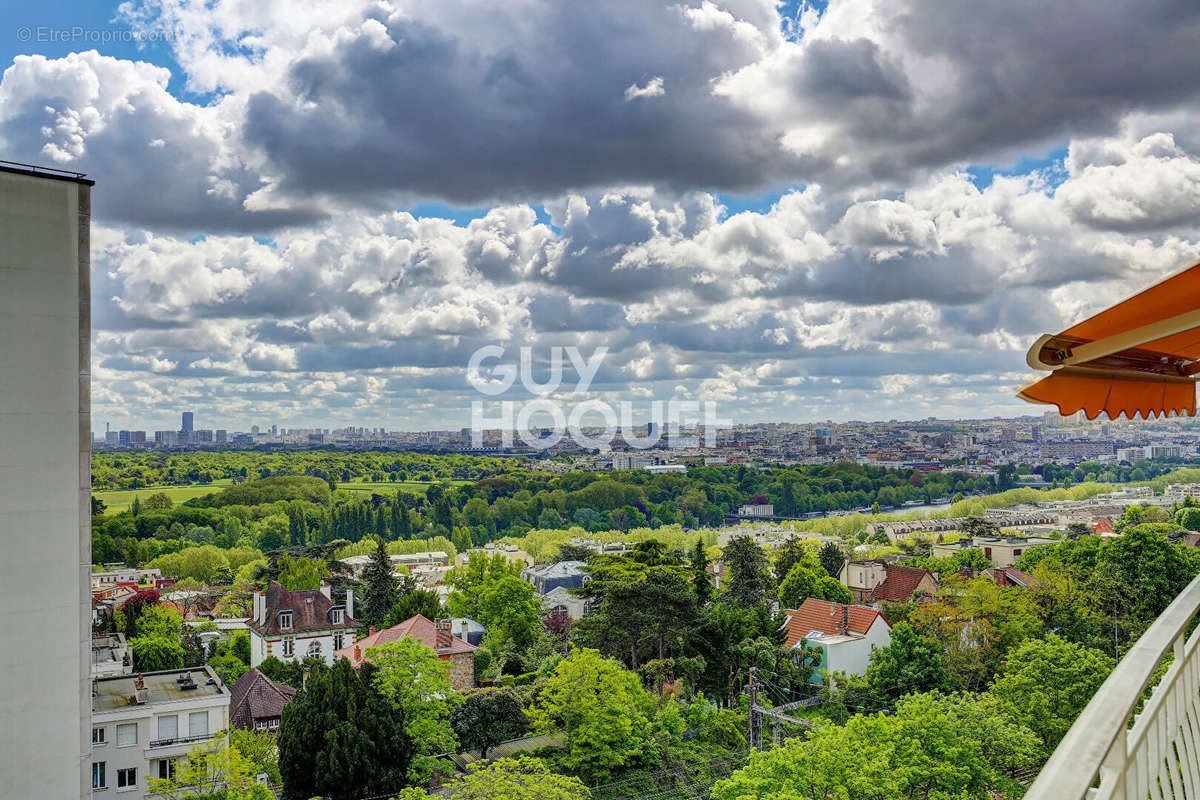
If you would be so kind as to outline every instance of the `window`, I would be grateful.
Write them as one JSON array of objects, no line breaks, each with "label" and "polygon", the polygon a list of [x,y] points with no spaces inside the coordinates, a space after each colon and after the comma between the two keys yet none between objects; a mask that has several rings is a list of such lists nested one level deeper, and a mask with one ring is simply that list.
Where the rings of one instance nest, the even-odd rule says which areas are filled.
[{"label": "window", "polygon": [[338,633],[333,635],[333,648],[335,651],[343,649],[344,645],[344,637],[342,633]]},{"label": "window", "polygon": [[320,641],[314,641],[308,646],[306,654],[307,657],[322,658],[322,646]]},{"label": "window", "polygon": [[136,787],[136,767],[117,769],[117,789]]},{"label": "window", "polygon": [[167,780],[174,779],[176,771],[176,759],[162,759],[157,762],[157,774],[160,779]]},{"label": "window", "polygon": [[279,622],[279,628],[282,630],[291,630],[293,627],[292,610],[279,612],[278,618]]},{"label": "window", "polygon": [[290,637],[282,639],[282,649],[284,657],[291,657],[294,652],[294,639]]},{"label": "window", "polygon": [[92,745],[102,745],[106,743],[105,732],[105,728],[101,727],[94,727],[92,730]]},{"label": "window", "polygon": [[200,711],[198,712],[193,712],[189,714],[189,737],[207,736],[208,732],[208,711]]},{"label": "window", "polygon": [[137,743],[137,723],[128,723],[124,724],[118,724],[116,728],[116,743],[118,747],[133,745]]},{"label": "window", "polygon": [[1014,558],[1019,556],[1023,553],[1021,549],[1014,549],[1013,554]]},{"label": "window", "polygon": [[271,729],[279,729],[281,721],[280,718],[273,718],[267,721],[268,727]]},{"label": "window", "polygon": [[106,772],[106,762],[94,762],[92,765],[92,772],[93,790],[107,788],[105,770]]},{"label": "window", "polygon": [[177,716],[173,715],[161,716],[158,719],[158,740],[172,740],[178,737],[178,725]]},{"label": "window", "polygon": [[267,728],[267,722],[260,720],[255,723],[256,730],[261,731],[265,731]]},{"label": "window", "polygon": [[344,611],[340,608],[333,608],[330,612],[331,620],[332,624],[342,624],[344,621]]}]

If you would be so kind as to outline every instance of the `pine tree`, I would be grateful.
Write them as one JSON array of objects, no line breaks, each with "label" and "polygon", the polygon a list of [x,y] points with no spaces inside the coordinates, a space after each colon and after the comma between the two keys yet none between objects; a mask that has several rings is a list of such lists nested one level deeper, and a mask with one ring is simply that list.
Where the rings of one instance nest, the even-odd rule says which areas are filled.
[{"label": "pine tree", "polygon": [[136,517],[140,514],[141,510],[141,506],[139,498],[136,494],[135,496],[130,509],[133,516]]},{"label": "pine tree", "polygon": [[382,539],[377,539],[375,551],[363,574],[364,592],[364,601],[362,609],[362,621],[369,625],[379,625],[399,598],[397,586],[392,574],[391,562]]},{"label": "pine tree", "polygon": [[365,796],[388,795],[409,783],[408,771],[419,749],[406,730],[404,714],[396,709],[372,684],[377,671],[369,662],[356,671],[346,659],[338,659],[332,668],[316,664],[295,699],[284,708],[279,741],[280,766],[284,800],[303,800],[315,796],[339,800],[355,800]]},{"label": "pine tree", "polygon": [[845,559],[841,550],[835,542],[826,542],[820,549],[818,553],[818,558],[822,566],[831,577],[836,578],[840,575],[842,565]]},{"label": "pine tree", "polygon": [[707,571],[709,563],[704,547],[703,538],[698,538],[691,559],[692,582],[699,603],[703,605],[711,598],[714,591],[710,576]]},{"label": "pine tree", "polygon": [[729,601],[743,608],[750,608],[762,604],[765,600],[767,584],[767,559],[764,550],[748,536],[733,537],[724,549],[723,556],[727,573],[726,596]]}]

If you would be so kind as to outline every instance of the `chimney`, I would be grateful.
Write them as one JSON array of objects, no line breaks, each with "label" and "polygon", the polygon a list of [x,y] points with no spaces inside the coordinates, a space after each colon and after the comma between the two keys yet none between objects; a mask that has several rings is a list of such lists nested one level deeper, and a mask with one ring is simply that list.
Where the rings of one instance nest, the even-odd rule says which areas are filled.
[{"label": "chimney", "polygon": [[369,631],[368,636],[373,636],[377,633],[376,628],[373,624],[369,627]]},{"label": "chimney", "polygon": [[441,650],[450,648],[453,640],[452,627],[452,621],[449,619],[439,619],[435,621],[436,637],[436,643],[435,650]]},{"label": "chimney", "polygon": [[354,615],[354,594],[352,588],[347,588],[346,592],[345,611],[345,616],[349,619],[353,619]]},{"label": "chimney", "polygon": [[842,633],[848,633],[849,625],[849,609],[848,605],[842,604]]},{"label": "chimney", "polygon": [[331,584],[327,581],[321,580],[320,591],[326,598],[331,600]]},{"label": "chimney", "polygon": [[356,665],[362,660],[362,653],[360,645],[356,644],[354,648],[354,661]]}]

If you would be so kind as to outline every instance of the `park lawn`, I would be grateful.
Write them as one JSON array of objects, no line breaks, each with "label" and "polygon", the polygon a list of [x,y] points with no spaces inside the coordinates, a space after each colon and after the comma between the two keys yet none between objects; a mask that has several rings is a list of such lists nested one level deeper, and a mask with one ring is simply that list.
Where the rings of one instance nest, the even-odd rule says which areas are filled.
[{"label": "park lawn", "polygon": [[143,503],[149,496],[160,493],[166,494],[175,504],[194,498],[218,492],[231,485],[233,481],[226,479],[210,484],[202,485],[150,487],[133,490],[93,490],[92,495],[106,503],[106,514],[117,513],[127,510],[132,503],[135,496],[140,497]]},{"label": "park lawn", "polygon": [[[442,481],[432,482],[410,481],[361,482],[351,481],[337,483],[338,488],[350,491],[378,493],[393,493],[399,490],[411,494],[425,494],[430,486]],[[471,481],[459,480],[449,481],[455,486],[468,485]]]}]

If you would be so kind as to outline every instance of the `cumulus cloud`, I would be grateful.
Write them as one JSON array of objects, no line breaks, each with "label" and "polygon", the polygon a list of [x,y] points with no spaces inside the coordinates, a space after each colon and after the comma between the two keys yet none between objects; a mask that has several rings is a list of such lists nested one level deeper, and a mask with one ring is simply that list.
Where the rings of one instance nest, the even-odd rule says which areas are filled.
[{"label": "cumulus cloud", "polygon": [[665,92],[663,78],[660,76],[651,79],[641,86],[635,83],[625,89],[624,96],[626,102],[641,98],[648,98],[662,96]]},{"label": "cumulus cloud", "polygon": [[[223,377],[224,390],[269,405],[292,395],[326,397],[330,375],[372,377],[385,382],[370,390],[380,406],[415,412],[419,400],[438,396],[429,413],[448,412],[471,398],[462,374],[471,353],[482,344],[533,345],[543,367],[550,346],[610,349],[593,391],[607,399],[674,395],[681,385],[698,397],[720,396],[746,414],[779,415],[796,402],[807,408],[833,386],[873,408],[925,408],[947,388],[923,376],[957,374],[963,383],[1016,372],[1029,339],[1092,311],[1135,286],[1200,257],[1200,245],[1169,231],[1133,239],[1123,230],[1102,230],[1076,214],[1077,181],[1095,182],[1098,176],[1072,167],[1064,183],[1053,188],[1037,175],[998,179],[981,190],[962,172],[945,172],[890,198],[851,199],[813,187],[785,194],[766,211],[729,214],[711,194],[620,187],[550,202],[550,226],[525,206],[503,206],[465,224],[398,213],[350,216],[278,236],[270,245],[242,235],[193,239],[102,231],[103,252],[98,259],[123,318],[102,335],[97,348],[107,367],[141,374],[141,380]],[[351,388],[336,388],[326,409],[355,408]],[[1145,158],[1178,158],[1176,151],[1160,150]]]},{"label": "cumulus cloud", "polygon": [[1135,5],[1070,0],[1051,7],[1034,1],[962,3],[940,0],[837,0],[820,13],[806,5],[799,24],[782,18],[774,0],[711,0],[524,3],[518,17],[508,5],[449,0],[316,2],[300,7],[277,0],[146,0],[124,4],[121,13],[135,27],[166,30],[185,85],[203,99],[182,101],[167,91],[169,73],[160,67],[82,52],[62,59],[17,58],[0,84],[0,141],[15,158],[46,159],[94,173],[108,189],[97,201],[103,217],[158,227],[237,231],[279,229],[358,207],[387,208],[431,198],[464,205],[529,202],[617,185],[648,184],[675,191],[751,191],[785,183],[820,183],[829,190],[887,185],[893,192],[948,167],[1006,159],[1074,137],[1114,135],[1131,114],[1168,114],[1193,107],[1200,91],[1200,6],[1186,0],[1163,0]]},{"label": "cumulus cloud", "polygon": [[[983,399],[1004,409],[1030,336],[1065,324],[1200,256],[1196,219],[1200,204],[1199,6],[1186,0],[1130,4],[920,0],[837,0],[784,21],[774,0],[527,2],[519,8],[461,0],[321,0],[301,6],[281,0],[147,0],[121,6],[133,26],[167,30],[177,70],[92,53],[17,58],[0,79],[0,145],[7,157],[86,170],[95,178],[94,274],[98,413],[152,414],[161,404],[207,399],[235,420],[253,412],[303,417],[407,414],[430,428],[468,403],[462,367],[480,344],[551,346],[610,347],[594,391],[604,397],[719,396],[738,406],[740,418],[844,415],[857,404],[888,413],[967,413]],[[978,170],[1066,149],[1061,163],[975,180]],[[461,223],[402,211],[429,199],[476,209]],[[747,193],[773,198],[738,212]]]}]

